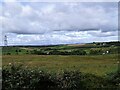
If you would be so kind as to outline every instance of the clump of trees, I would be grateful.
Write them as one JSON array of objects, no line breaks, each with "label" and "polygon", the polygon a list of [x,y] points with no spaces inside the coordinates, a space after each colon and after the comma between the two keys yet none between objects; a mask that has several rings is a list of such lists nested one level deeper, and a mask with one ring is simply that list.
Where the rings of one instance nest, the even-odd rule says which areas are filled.
[{"label": "clump of trees", "polygon": [[97,50],[95,49],[91,49],[89,52],[90,55],[99,55],[103,54],[103,50],[101,49]]},{"label": "clump of trees", "polygon": [[86,51],[82,50],[74,50],[70,53],[73,55],[86,55],[87,54]]},{"label": "clump of trees", "polygon": [[40,55],[46,55],[48,53],[43,52],[45,51],[39,50],[40,51],[36,50],[34,50],[30,53]]},{"label": "clump of trees", "polygon": [[35,50],[31,53],[33,54],[42,55],[86,55],[87,54],[86,51],[82,50],[78,50],[66,51],[52,50],[48,52],[47,50],[47,52],[40,50],[39,51]]},{"label": "clump of trees", "polygon": [[69,51],[66,50],[62,51],[54,49],[54,50],[47,51],[45,50],[46,51],[42,50],[35,50],[31,51],[31,54],[42,55],[99,55],[108,54],[119,53],[118,50],[118,48],[111,48],[113,49],[110,48],[106,50],[102,49],[91,49],[86,52],[86,51],[82,49],[78,49]]}]

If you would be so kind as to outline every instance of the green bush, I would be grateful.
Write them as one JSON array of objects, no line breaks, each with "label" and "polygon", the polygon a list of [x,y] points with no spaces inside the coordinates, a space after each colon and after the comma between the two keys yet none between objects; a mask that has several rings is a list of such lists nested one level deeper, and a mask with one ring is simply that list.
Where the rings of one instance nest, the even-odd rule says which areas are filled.
[{"label": "green bush", "polygon": [[63,89],[61,88],[65,89],[72,90],[77,90],[81,89],[82,90],[86,89],[85,84],[82,80],[82,76],[83,77],[81,72],[75,71],[65,71],[61,74],[58,74],[56,79],[57,79],[58,82],[59,80],[59,85],[58,83],[59,86],[57,87]]},{"label": "green bush", "polygon": [[3,83],[2,87],[3,85],[3,90],[18,90],[22,89],[33,90],[38,90],[38,88],[42,90],[43,89],[48,90],[46,89],[56,87],[56,84],[54,80],[51,75],[40,70],[29,69],[21,68],[21,66],[13,66],[15,65],[11,66],[10,68],[5,68],[2,70],[3,80],[2,85]]},{"label": "green bush", "polygon": [[75,50],[71,51],[71,54],[74,55],[86,55],[87,54],[86,51],[82,50]]},{"label": "green bush", "polygon": [[2,78],[2,90],[19,90],[23,89],[28,90],[59,90],[63,89],[72,90],[91,90],[99,88],[101,89],[106,88],[119,88],[120,84],[120,73],[109,75],[106,77],[102,77],[96,76],[92,74],[88,74],[82,73],[78,71],[64,71],[61,73],[51,74],[44,71],[39,70],[41,69],[35,69],[27,68],[20,66],[12,65],[8,67],[3,67],[2,72],[3,77]]},{"label": "green bush", "polygon": [[115,87],[116,87],[120,88],[120,72],[113,72],[115,73],[110,73],[107,78],[110,83]]},{"label": "green bush", "polygon": [[44,51],[40,50],[39,51],[37,50],[33,50],[32,54],[41,55],[46,55],[46,53]]},{"label": "green bush", "polygon": [[90,50],[89,54],[92,55],[99,55],[103,54],[103,51],[100,49],[101,50],[91,49]]}]

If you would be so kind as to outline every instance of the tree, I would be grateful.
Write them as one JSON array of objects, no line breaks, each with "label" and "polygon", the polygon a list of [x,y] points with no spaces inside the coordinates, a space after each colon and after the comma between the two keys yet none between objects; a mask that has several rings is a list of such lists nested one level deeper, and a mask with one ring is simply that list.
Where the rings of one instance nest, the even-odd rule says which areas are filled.
[{"label": "tree", "polygon": [[16,54],[18,55],[18,50],[16,50]]},{"label": "tree", "polygon": [[71,50],[71,55],[86,55],[87,54],[86,51],[82,50],[73,50],[72,52]]}]

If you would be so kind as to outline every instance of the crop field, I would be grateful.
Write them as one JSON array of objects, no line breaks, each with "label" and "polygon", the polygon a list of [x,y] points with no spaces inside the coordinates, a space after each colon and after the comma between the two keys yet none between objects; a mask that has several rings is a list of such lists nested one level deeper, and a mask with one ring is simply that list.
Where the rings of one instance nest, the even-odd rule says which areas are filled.
[{"label": "crop field", "polygon": [[82,56],[81,54],[81,56],[77,55],[3,55],[2,58],[2,65],[4,66],[8,66],[12,64],[19,64],[17,65],[22,64],[24,66],[34,68],[40,68],[40,69],[48,71],[52,73],[57,72],[61,72],[63,70],[70,70],[68,71],[78,70],[85,73],[89,73],[97,75],[102,76],[106,74],[108,74],[112,72],[114,72],[118,69],[117,65],[118,66],[117,62],[118,58],[119,57],[115,54],[111,54],[107,55],[86,55]]}]

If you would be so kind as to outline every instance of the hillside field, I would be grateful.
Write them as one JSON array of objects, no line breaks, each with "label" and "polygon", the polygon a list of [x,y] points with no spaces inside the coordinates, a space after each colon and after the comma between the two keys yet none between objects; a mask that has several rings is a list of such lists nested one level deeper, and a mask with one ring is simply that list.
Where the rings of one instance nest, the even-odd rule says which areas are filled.
[{"label": "hillside field", "polygon": [[103,75],[108,74],[112,72],[115,72],[118,68],[117,69],[118,63],[117,65],[118,56],[114,54],[109,54],[111,55],[103,55],[87,56],[70,55],[63,55],[65,56],[61,55],[3,55],[2,60],[2,65],[5,66],[12,64],[21,64],[28,67],[35,68],[40,68],[40,69],[48,71],[52,73],[57,72],[61,72],[63,70],[67,70],[71,71],[74,70],[78,70],[85,73],[89,73],[102,76]]},{"label": "hillside field", "polygon": [[35,68],[40,68],[41,70],[45,70],[52,73],[57,72],[62,72],[62,70],[67,70],[71,71],[74,70],[78,70],[85,73],[89,73],[102,76],[102,75],[109,74],[109,73],[117,71],[118,67],[118,53],[120,46],[120,42],[102,42],[100,43],[79,44],[63,45],[57,45],[39,46],[10,46],[2,47],[2,66],[8,66],[12,64],[21,64],[26,67]]}]

